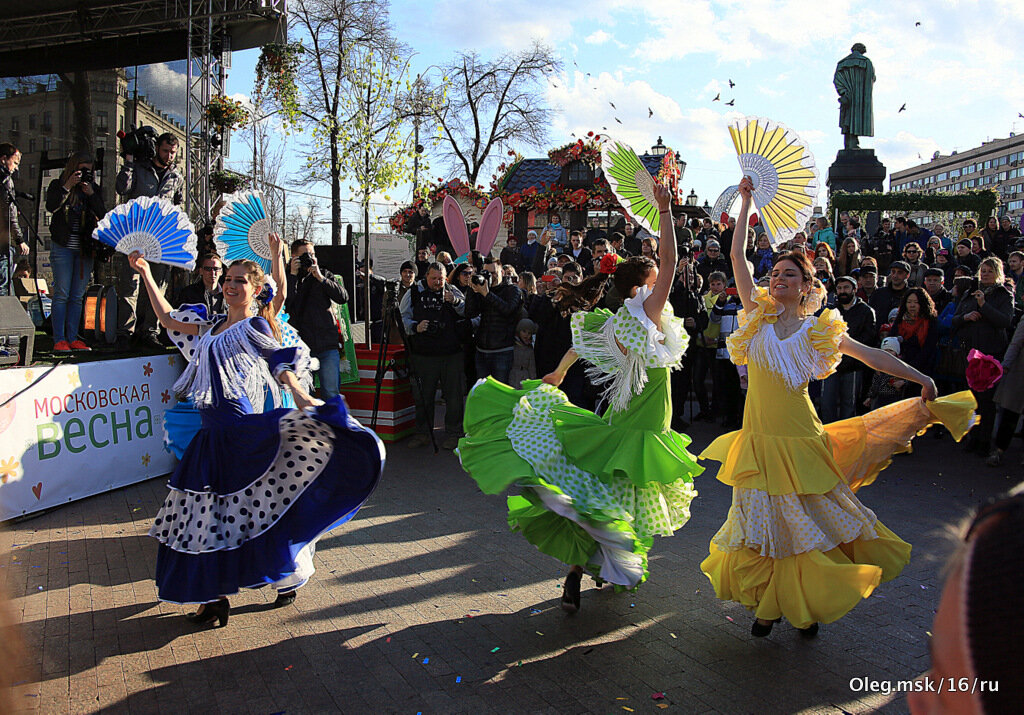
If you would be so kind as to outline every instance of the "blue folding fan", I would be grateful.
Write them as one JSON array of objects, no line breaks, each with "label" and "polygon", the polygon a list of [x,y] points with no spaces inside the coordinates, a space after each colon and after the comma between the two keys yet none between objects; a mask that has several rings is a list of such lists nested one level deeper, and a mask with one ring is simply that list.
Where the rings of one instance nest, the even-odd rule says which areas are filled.
[{"label": "blue folding fan", "polygon": [[192,270],[196,264],[197,238],[192,225],[185,213],[165,199],[150,197],[139,197],[116,207],[104,216],[93,233],[94,238],[126,255],[138,250],[147,261],[182,267]]},{"label": "blue folding fan", "polygon": [[228,261],[240,259],[248,259],[254,261],[268,274],[271,269],[271,255],[269,246],[270,222],[266,213],[263,196],[260,191],[247,191],[224,196],[224,204],[217,217],[214,233],[214,239],[223,257]]}]

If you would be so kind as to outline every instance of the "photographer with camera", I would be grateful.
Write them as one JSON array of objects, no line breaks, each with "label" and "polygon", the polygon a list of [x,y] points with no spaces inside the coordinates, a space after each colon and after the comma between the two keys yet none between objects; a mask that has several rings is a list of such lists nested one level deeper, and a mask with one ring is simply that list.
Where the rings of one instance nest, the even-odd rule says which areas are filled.
[{"label": "photographer with camera", "polygon": [[287,277],[287,293],[285,307],[289,315],[289,322],[296,330],[301,338],[309,347],[311,354],[319,360],[318,375],[322,393],[321,398],[326,400],[339,395],[340,354],[339,349],[339,333],[332,308],[332,303],[345,304],[349,299],[348,293],[337,276],[328,271],[321,269],[316,260],[314,244],[307,239],[298,239],[290,245],[292,256]]},{"label": "photographer with camera", "polygon": [[[120,138],[125,162],[116,178],[115,190],[127,200],[147,196],[165,199],[176,205],[183,204],[185,190],[184,179],[175,166],[179,140],[169,132],[156,137],[152,127],[142,127]],[[119,311],[119,341],[123,346],[133,334],[136,341],[150,347],[162,347],[159,324],[146,292],[139,293],[139,275],[128,265],[125,257],[117,254]],[[151,267],[152,276],[162,296],[166,292],[171,266],[154,263]]]},{"label": "photographer with camera", "polygon": [[472,291],[466,298],[465,316],[470,319],[480,316],[480,323],[475,333],[477,378],[491,376],[506,384],[513,364],[515,333],[524,299],[523,293],[514,283],[503,278],[501,262],[489,255],[484,260],[484,270],[472,276],[470,286]]},{"label": "photographer with camera", "polygon": [[0,296],[9,294],[12,275],[15,271],[17,256],[29,254],[29,245],[24,241],[18,221],[18,212],[15,204],[16,194],[14,187],[14,180],[17,176],[22,155],[16,147],[9,143],[0,143],[0,253]]},{"label": "photographer with camera", "polygon": [[45,198],[46,208],[52,215],[50,230],[52,242],[50,256],[54,277],[51,321],[53,326],[54,352],[62,353],[90,349],[78,334],[82,313],[83,299],[92,277],[94,259],[108,260],[112,252],[105,246],[92,238],[92,233],[105,212],[100,187],[94,183],[94,161],[90,152],[77,152],[71,155],[61,175],[49,184]]},{"label": "photographer with camera", "polygon": [[410,447],[424,446],[431,443],[435,394],[439,382],[445,402],[445,422],[447,435],[441,446],[446,449],[455,449],[462,434],[465,389],[463,355],[457,325],[464,314],[465,299],[459,289],[446,281],[446,269],[443,264],[434,262],[428,266],[425,277],[417,282],[401,297],[400,310],[410,352],[409,357],[415,377],[412,381],[412,389],[416,407],[416,434],[409,442]]}]

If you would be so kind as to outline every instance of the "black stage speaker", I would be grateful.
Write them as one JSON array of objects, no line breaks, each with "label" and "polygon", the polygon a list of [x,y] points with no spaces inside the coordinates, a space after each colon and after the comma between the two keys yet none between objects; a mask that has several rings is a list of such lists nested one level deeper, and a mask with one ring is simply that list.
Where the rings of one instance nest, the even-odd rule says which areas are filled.
[{"label": "black stage speaker", "polygon": [[0,365],[11,365],[15,364],[28,365],[32,364],[32,356],[34,345],[35,328],[21,301],[15,296],[0,297]]},{"label": "black stage speaker", "polygon": [[354,322],[356,318],[354,313],[356,301],[355,294],[355,254],[353,245],[330,246],[326,245],[318,245],[314,248],[318,264],[324,269],[341,277],[349,297],[348,307],[350,320]]}]

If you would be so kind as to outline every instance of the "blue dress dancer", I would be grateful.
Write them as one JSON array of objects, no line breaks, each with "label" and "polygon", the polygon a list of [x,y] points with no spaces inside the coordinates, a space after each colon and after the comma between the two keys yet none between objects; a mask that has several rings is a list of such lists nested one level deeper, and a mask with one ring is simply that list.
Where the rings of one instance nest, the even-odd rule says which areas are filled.
[{"label": "blue dress dancer", "polygon": [[[353,517],[375,488],[383,472],[384,448],[377,436],[352,418],[340,396],[324,404],[309,397],[296,375],[305,356],[296,348],[281,348],[271,306],[272,292],[260,267],[250,260],[235,261],[228,270],[223,285],[227,315],[205,324],[180,322],[171,317],[171,307],[155,288],[147,262],[136,252],[128,260],[141,276],[164,328],[200,337],[194,357],[174,387],[198,407],[203,426],[189,444],[169,482],[169,493],[149,533],[160,542],[155,577],[161,601],[204,604],[188,618],[194,622],[227,624],[230,608],[227,597],[242,588],[288,584],[287,603],[312,572],[312,545],[322,535]],[[276,409],[262,412],[265,390],[271,389],[275,405],[281,405],[281,386],[290,391],[298,409]]]}]

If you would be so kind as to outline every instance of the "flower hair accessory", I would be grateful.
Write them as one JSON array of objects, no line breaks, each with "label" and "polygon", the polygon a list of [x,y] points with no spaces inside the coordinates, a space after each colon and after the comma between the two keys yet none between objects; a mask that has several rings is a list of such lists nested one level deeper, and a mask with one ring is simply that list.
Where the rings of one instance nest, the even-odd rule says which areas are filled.
[{"label": "flower hair accessory", "polygon": [[607,253],[602,258],[599,265],[599,273],[607,275],[611,275],[615,273],[619,263],[623,262],[622,257],[614,253]]},{"label": "flower hair accessory", "polygon": [[276,293],[277,288],[276,283],[270,275],[266,275],[263,288],[260,293],[256,297],[257,301],[265,305],[270,303]]},{"label": "flower hair accessory", "polygon": [[998,360],[975,349],[971,349],[967,356],[966,378],[970,389],[979,392],[984,392],[992,388],[1003,376],[1002,366]]}]

